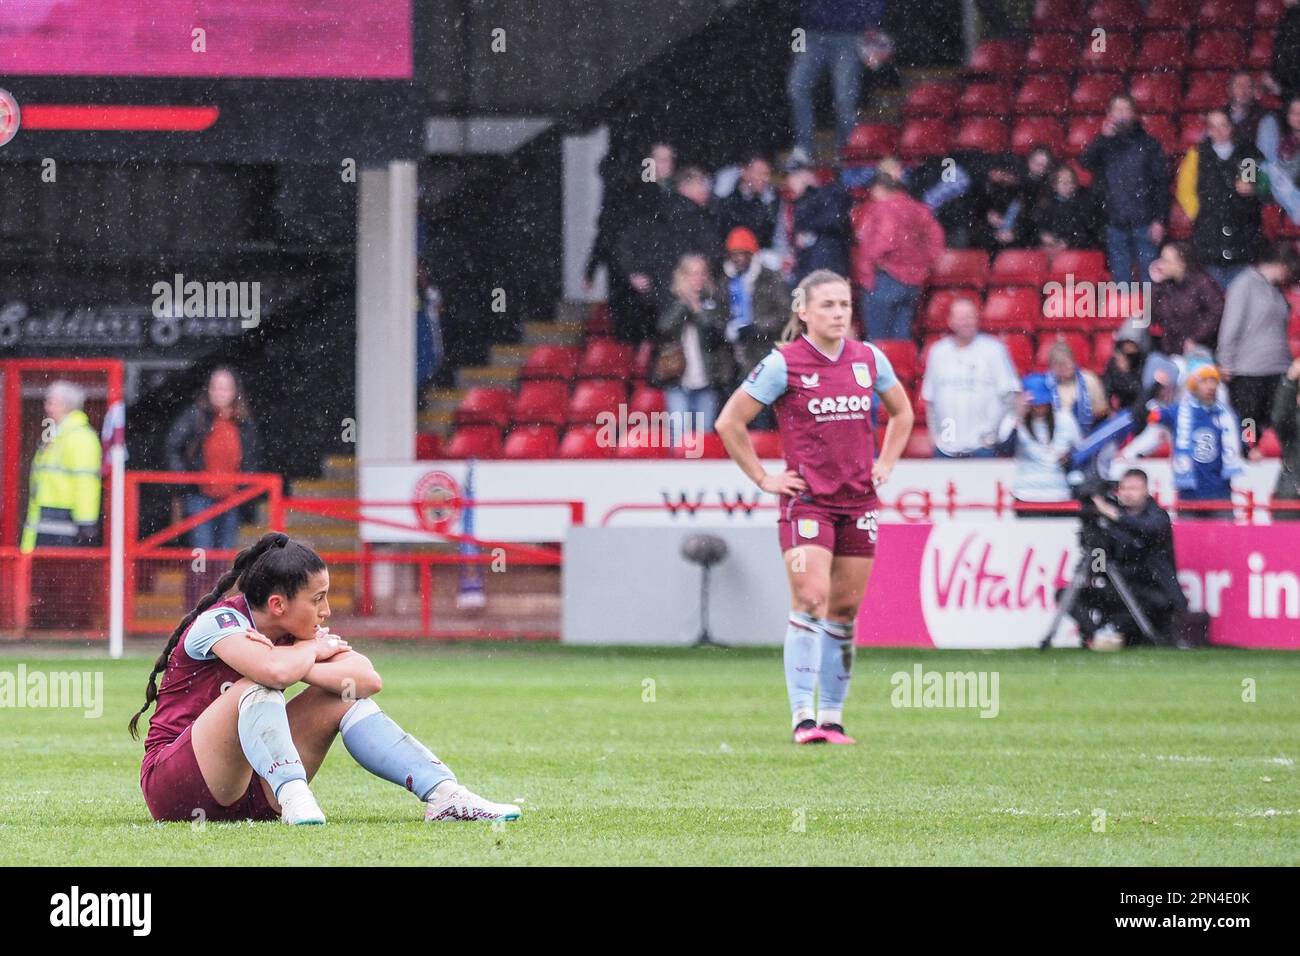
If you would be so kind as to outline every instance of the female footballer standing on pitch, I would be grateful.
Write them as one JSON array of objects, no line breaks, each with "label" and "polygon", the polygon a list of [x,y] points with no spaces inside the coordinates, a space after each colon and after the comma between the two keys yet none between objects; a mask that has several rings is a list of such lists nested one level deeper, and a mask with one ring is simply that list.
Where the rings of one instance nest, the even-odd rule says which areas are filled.
[{"label": "female footballer standing on pitch", "polygon": [[[784,662],[796,743],[854,743],[842,726],[842,710],[849,686],[853,656],[853,624],[867,584],[875,552],[878,524],[876,487],[887,480],[910,435],[913,419],[911,404],[885,355],[876,346],[849,338],[852,295],[848,280],[829,270],[817,270],[803,279],[794,292],[795,309],[779,346],[757,365],[727,403],[714,425],[732,459],[763,490],[780,496],[779,534],[791,592],[791,609],[785,641]],[[783,474],[768,474],[755,453],[746,427],[767,404],[774,407],[788,468]],[[879,394],[890,417],[879,457],[875,457],[872,424],[872,393]],[[814,720],[813,696],[820,679],[819,713]]]},{"label": "female footballer standing on pitch", "polygon": [[[134,738],[139,719],[155,700],[141,771],[141,789],[155,820],[280,820],[290,824],[321,824],[326,821],[308,786],[338,733],[352,757],[367,771],[410,790],[426,803],[425,820],[518,818],[518,806],[487,802],[457,783],[455,775],[417,740],[397,726],[371,699],[382,684],[370,661],[327,630],[329,574],[317,553],[280,533],[269,533],[238,555],[232,567],[177,627],[149,676],[145,704],[128,724]],[[287,703],[283,690],[301,681],[309,686]],[[154,680],[163,671],[161,688]]]}]

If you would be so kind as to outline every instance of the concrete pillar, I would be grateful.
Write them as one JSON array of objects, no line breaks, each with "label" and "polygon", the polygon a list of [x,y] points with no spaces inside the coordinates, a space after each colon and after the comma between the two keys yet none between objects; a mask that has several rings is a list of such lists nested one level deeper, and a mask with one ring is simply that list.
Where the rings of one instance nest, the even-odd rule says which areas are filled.
[{"label": "concrete pillar", "polygon": [[602,126],[583,136],[565,136],[563,142],[563,263],[564,299],[571,302],[602,301],[607,298],[607,277],[604,265],[596,271],[593,292],[586,293],[583,283],[586,264],[596,237],[597,221],[601,209],[603,185],[599,175],[599,166],[609,149],[609,127]]},{"label": "concrete pillar", "polygon": [[417,196],[416,163],[399,160],[382,168],[362,169],[359,174],[356,304],[356,448],[357,466],[376,461],[409,461],[415,458],[416,410],[415,326],[416,218]]}]

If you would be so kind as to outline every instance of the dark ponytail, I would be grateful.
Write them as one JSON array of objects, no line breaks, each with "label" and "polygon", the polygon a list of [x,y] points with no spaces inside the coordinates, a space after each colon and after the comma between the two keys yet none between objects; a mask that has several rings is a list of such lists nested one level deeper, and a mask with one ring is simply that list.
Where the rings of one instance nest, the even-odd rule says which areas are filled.
[{"label": "dark ponytail", "polygon": [[[282,552],[291,542],[286,534],[279,532],[270,532],[262,537],[256,544],[239,552],[232,566],[218,581],[211,592],[203,597],[195,607],[184,618],[172,633],[166,646],[156,661],[147,682],[145,694],[146,700],[142,708],[129,720],[128,728],[133,738],[139,737],[137,729],[139,720],[158,697],[156,678],[159,673],[165,670],[169,656],[184,633],[197,617],[218,601],[247,573],[265,562],[258,560],[271,551]],[[325,567],[321,559],[305,546],[294,543],[297,549],[308,552],[321,566],[315,570]],[[250,597],[250,604],[264,605],[268,590],[259,602]],[[308,574],[304,573],[299,587],[306,583]],[[289,594],[296,593],[297,587]]]}]

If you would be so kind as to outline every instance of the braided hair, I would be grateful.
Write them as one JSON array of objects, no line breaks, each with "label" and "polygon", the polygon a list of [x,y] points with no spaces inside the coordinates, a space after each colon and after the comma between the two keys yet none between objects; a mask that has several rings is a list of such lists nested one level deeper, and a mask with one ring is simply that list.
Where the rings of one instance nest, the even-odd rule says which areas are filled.
[{"label": "braided hair", "polygon": [[196,618],[225,596],[236,584],[252,607],[263,608],[272,593],[280,593],[290,598],[309,582],[311,575],[325,569],[325,563],[312,549],[280,532],[269,532],[253,545],[239,552],[229,570],[219,579],[214,587],[183,619],[172,633],[166,646],[155,662],[146,686],[145,703],[129,722],[128,728],[133,738],[138,737],[138,721],[158,698],[157,675],[165,670],[169,657],[182,636]]}]

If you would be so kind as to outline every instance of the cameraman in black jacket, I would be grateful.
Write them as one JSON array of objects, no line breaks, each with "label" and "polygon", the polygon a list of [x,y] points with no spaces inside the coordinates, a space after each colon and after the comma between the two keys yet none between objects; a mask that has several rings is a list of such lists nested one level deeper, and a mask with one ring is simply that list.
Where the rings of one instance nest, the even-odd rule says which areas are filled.
[{"label": "cameraman in black jacket", "polygon": [[[1119,481],[1116,501],[1094,494],[1084,505],[1085,524],[1084,547],[1095,552],[1084,560],[1096,561],[1098,548],[1121,576],[1149,621],[1158,643],[1171,643],[1173,626],[1188,607],[1177,577],[1170,515],[1150,497],[1147,475],[1139,469],[1129,469]],[[1141,631],[1108,579],[1094,575],[1089,586],[1080,592],[1072,612],[1086,645],[1105,622],[1124,634],[1130,644],[1141,639]]]}]

